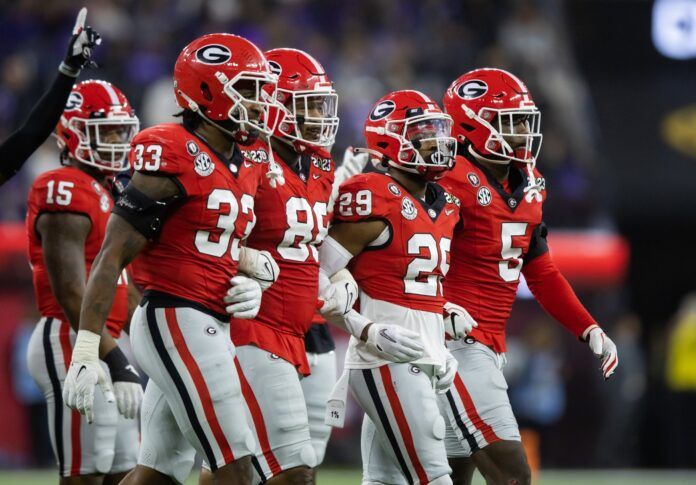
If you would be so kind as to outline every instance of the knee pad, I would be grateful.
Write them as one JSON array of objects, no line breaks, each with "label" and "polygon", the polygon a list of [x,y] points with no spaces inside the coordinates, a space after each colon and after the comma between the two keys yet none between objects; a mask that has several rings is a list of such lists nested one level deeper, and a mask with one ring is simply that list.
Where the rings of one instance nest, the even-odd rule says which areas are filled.
[{"label": "knee pad", "polygon": [[318,465],[317,457],[314,446],[309,442],[303,446],[299,454],[301,462],[310,468],[314,468]]}]

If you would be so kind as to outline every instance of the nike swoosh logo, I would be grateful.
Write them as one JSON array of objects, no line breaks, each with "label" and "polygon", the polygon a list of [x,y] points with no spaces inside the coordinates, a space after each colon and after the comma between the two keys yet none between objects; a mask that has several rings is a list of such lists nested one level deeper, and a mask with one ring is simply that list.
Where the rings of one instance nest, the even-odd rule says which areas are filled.
[{"label": "nike swoosh logo", "polygon": [[320,175],[316,174],[313,174],[313,177],[316,181],[316,179],[320,178]]},{"label": "nike swoosh logo", "polygon": [[86,370],[86,366],[82,365],[78,371],[76,378],[76,379],[80,377],[79,376],[83,370]]},{"label": "nike swoosh logo", "polygon": [[379,333],[380,335],[387,340],[392,341],[390,342],[396,343],[396,339],[395,341],[387,332],[387,329],[383,329],[379,331]]},{"label": "nike swoosh logo", "polygon": [[346,303],[346,307],[343,312],[344,315],[349,312],[352,307],[352,305],[355,296],[351,290],[350,292],[350,284],[346,282],[345,286],[347,293],[349,297],[348,301]]},{"label": "nike swoosh logo", "polygon": [[274,280],[274,273],[272,267],[268,261],[264,261],[264,266],[266,270],[271,276],[270,280],[267,281],[273,282]]},{"label": "nike swoosh logo", "polygon": [[448,217],[453,211],[452,209],[446,209],[445,212]]},{"label": "nike swoosh logo", "polygon": [[247,168],[251,167],[252,165],[251,163],[244,161],[246,162],[243,162],[244,167]]}]

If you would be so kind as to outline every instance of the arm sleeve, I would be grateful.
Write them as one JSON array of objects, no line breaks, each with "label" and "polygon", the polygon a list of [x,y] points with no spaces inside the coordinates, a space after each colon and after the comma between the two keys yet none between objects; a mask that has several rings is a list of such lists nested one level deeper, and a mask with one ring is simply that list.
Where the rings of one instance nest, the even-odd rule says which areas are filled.
[{"label": "arm sleeve", "polygon": [[0,146],[0,173],[7,180],[16,174],[29,157],[46,139],[54,129],[59,120],[64,108],[75,79],[62,73],[58,73],[50,88],[41,98],[33,108],[23,125],[6,139]]},{"label": "arm sleeve", "polygon": [[536,299],[546,312],[558,321],[576,337],[582,338],[583,333],[590,325],[598,325],[593,318],[579,300],[567,280],[562,275],[547,251],[523,266],[523,273],[528,286]]}]

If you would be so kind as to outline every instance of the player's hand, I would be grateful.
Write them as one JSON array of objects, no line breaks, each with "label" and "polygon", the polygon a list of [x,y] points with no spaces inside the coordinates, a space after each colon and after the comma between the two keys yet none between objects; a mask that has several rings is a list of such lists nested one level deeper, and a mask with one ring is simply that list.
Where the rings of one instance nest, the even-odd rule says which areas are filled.
[{"label": "player's hand", "polygon": [[344,181],[353,176],[362,172],[369,161],[369,154],[364,152],[356,153],[353,147],[348,147],[345,151],[341,165],[335,170],[334,184],[340,185]]},{"label": "player's hand", "polygon": [[257,282],[260,286],[262,291],[268,289],[278,278],[280,270],[278,265],[270,253],[264,250],[260,251],[249,247],[241,246],[240,252],[239,270]]},{"label": "player's hand", "polygon": [[472,318],[465,308],[450,302],[446,302],[444,306],[445,318],[444,317],[445,332],[451,339],[458,340],[465,337],[471,332],[473,328],[478,327],[478,323]]},{"label": "player's hand", "polygon": [[79,75],[80,71],[89,66],[97,66],[91,59],[93,48],[101,43],[101,38],[99,34],[90,27],[85,25],[87,9],[83,7],[78,14],[74,28],[68,46],[68,50],[64,59],[59,68],[61,72],[69,76],[76,77]]},{"label": "player's hand", "polygon": [[93,408],[95,386],[100,386],[107,402],[114,402],[115,399],[112,386],[100,364],[98,354],[100,336],[87,330],[80,330],[77,335],[72,358],[63,386],[62,398],[66,405],[84,415],[90,424],[94,419]]},{"label": "player's hand", "polygon": [[232,285],[223,299],[228,305],[225,310],[235,318],[246,319],[252,319],[257,315],[260,308],[262,293],[261,287],[258,282],[251,278],[242,275],[238,275],[229,280]]},{"label": "player's hand", "polygon": [[359,294],[358,286],[354,279],[348,270],[342,269],[335,274],[331,279],[331,283],[320,297],[320,305],[318,308],[320,313],[325,319],[329,320],[336,317],[344,317],[353,307]]},{"label": "player's hand", "polygon": [[367,328],[367,337],[365,341],[369,351],[383,359],[398,363],[409,362],[419,359],[424,354],[424,348],[417,333],[397,325],[389,324],[371,323]]},{"label": "player's hand", "polygon": [[119,413],[129,419],[133,419],[138,416],[143,397],[143,391],[139,376],[136,370],[129,362],[119,347],[115,347],[103,359],[109,368],[114,388],[114,392]]},{"label": "player's hand", "polygon": [[583,335],[583,339],[587,341],[591,350],[598,358],[602,359],[602,363],[601,370],[605,379],[608,379],[615,371],[619,363],[617,348],[614,343],[599,326],[594,325],[586,329]]},{"label": "player's hand", "polygon": [[446,359],[446,366],[444,371],[441,375],[437,376],[437,381],[435,384],[435,389],[438,394],[443,394],[447,392],[451,386],[457,373],[458,366],[458,362],[448,349]]}]

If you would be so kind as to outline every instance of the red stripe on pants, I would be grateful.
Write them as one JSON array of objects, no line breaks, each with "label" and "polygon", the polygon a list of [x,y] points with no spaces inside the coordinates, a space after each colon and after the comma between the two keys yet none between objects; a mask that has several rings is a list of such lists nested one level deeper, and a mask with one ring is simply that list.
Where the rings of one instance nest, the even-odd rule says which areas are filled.
[{"label": "red stripe on pants", "polygon": [[242,370],[237,357],[235,357],[235,364],[239,378],[241,383],[242,393],[252,416],[258,439],[263,454],[270,468],[273,477],[283,471],[271,449],[269,440],[262,412],[255,396]]},{"label": "red stripe on pants", "polygon": [[495,433],[491,427],[491,426],[484,422],[477,412],[472,399],[465,386],[459,374],[455,375],[454,383],[455,387],[464,405],[465,411],[469,419],[475,427],[478,430],[482,433],[486,441],[490,444],[502,440]]},{"label": "red stripe on pants", "polygon": [[382,365],[379,369],[384,387],[393,413],[397,423],[401,436],[406,447],[407,452],[418,477],[420,484],[427,484],[429,481],[426,473],[418,458],[410,429],[393,384],[390,371],[388,365]]},{"label": "red stripe on pants", "polygon": [[[81,464],[81,437],[80,433],[81,421],[81,416],[78,411],[72,410],[70,414],[71,428],[71,468],[68,476],[75,476],[80,474]],[[70,341],[70,323],[60,321],[59,337],[66,373],[67,374],[72,357],[72,345]]]},{"label": "red stripe on pants", "polygon": [[210,394],[199,367],[189,350],[179,326],[176,314],[175,308],[165,308],[165,320],[172,337],[175,346],[181,358],[193,381],[202,404],[207,421],[222,453],[225,464],[228,464],[234,461],[234,455],[221,427],[217,418]]}]

